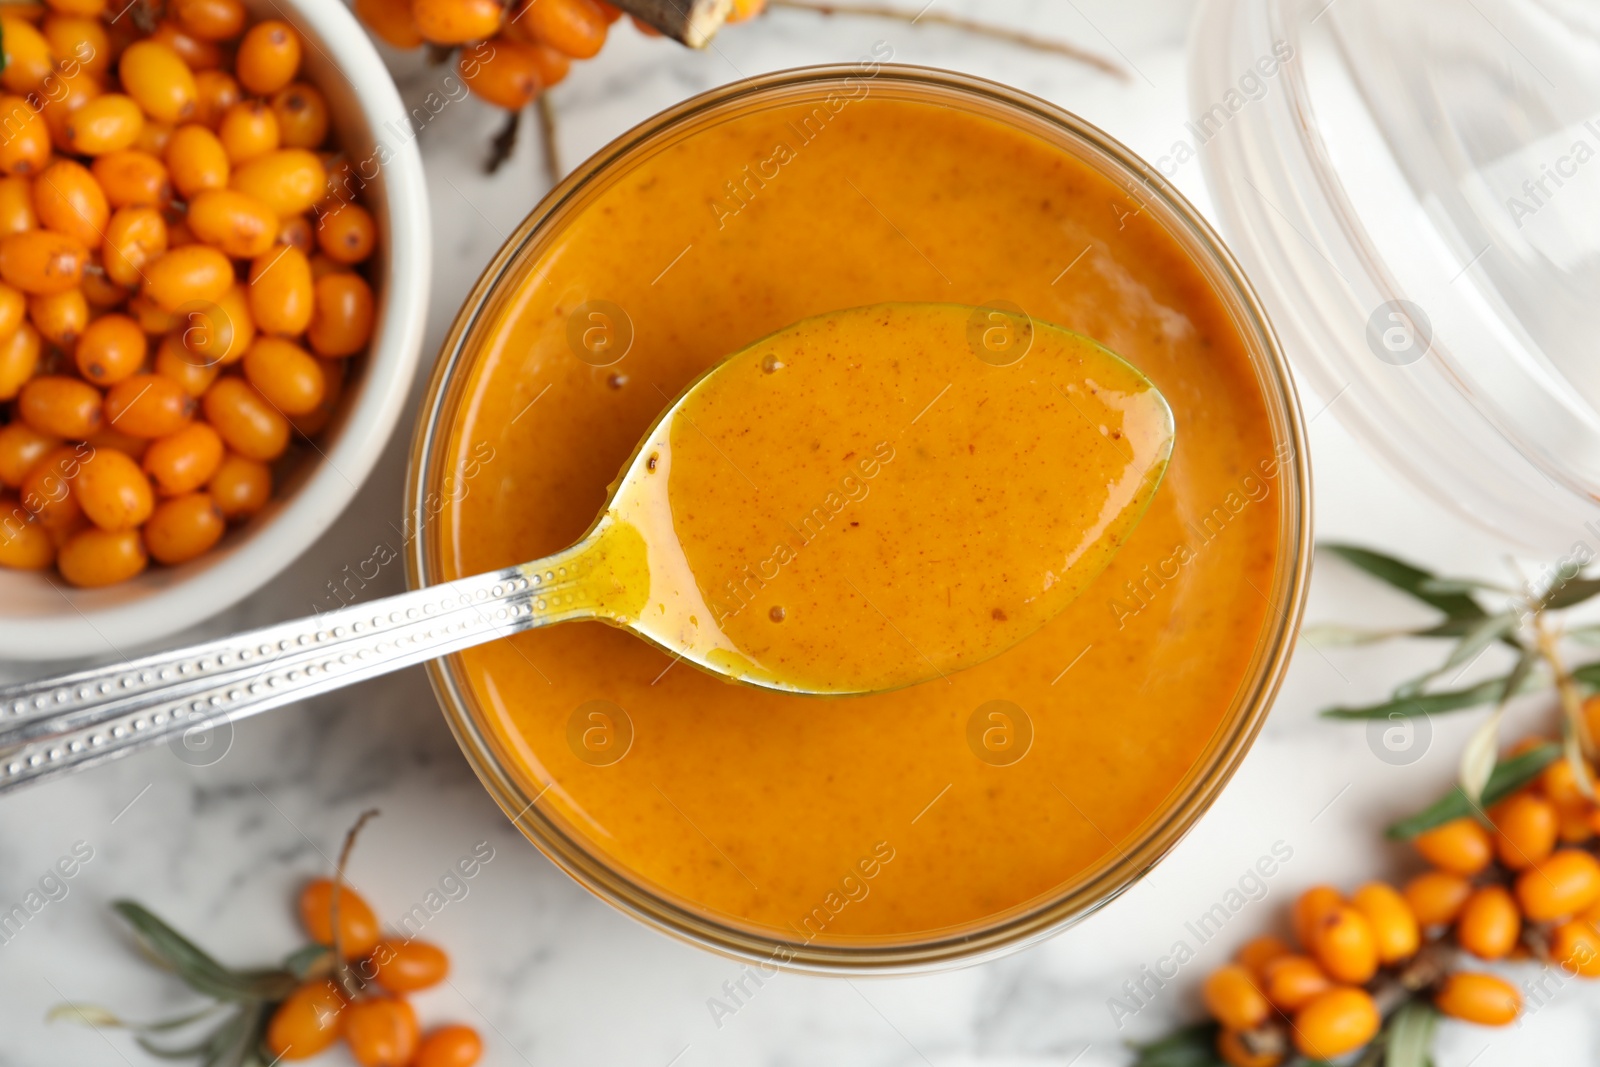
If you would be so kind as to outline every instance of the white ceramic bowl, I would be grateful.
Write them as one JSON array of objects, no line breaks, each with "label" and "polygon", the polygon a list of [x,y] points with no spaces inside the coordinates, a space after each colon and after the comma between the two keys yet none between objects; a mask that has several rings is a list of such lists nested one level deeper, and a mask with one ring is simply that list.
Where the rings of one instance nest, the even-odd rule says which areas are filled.
[{"label": "white ceramic bowl", "polygon": [[341,410],[316,442],[322,454],[311,453],[275,487],[274,502],[203,557],[179,567],[153,567],[132,581],[104,589],[74,590],[52,574],[0,571],[0,659],[39,660],[111,653],[151,642],[225,609],[264,585],[308,548],[340,515],[372,468],[392,432],[410,390],[423,335],[431,261],[430,223],[423,171],[407,113],[390,76],[364,30],[339,0],[246,0],[256,18],[280,17],[295,25],[307,41],[302,76],[319,87],[329,102],[335,138],[363,177],[375,172],[361,196],[378,221],[380,236],[373,277],[378,299],[374,339],[348,386]]}]

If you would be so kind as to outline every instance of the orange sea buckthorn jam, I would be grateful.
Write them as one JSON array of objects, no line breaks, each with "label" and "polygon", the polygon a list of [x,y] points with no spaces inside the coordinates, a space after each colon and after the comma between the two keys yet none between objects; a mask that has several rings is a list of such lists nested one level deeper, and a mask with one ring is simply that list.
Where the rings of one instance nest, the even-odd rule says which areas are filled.
[{"label": "orange sea buckthorn jam", "polygon": [[1258,642],[1275,618],[1268,596],[1278,575],[1289,453],[1277,445],[1245,339],[1202,271],[1139,198],[1056,146],[968,111],[866,92],[834,109],[786,103],[731,115],[645,157],[580,203],[556,237],[509,280],[472,336],[461,400],[442,429],[450,441],[436,470],[438,580],[473,574],[557,552],[584,534],[641,435],[673,397],[712,362],[798,320],[832,310],[889,301],[1004,302],[1101,342],[1148,376],[1173,407],[1177,443],[1164,482],[1128,543],[1067,612],[1006,653],[944,679],[873,697],[804,698],[727,684],[605,624],[567,624],[474,648],[454,661],[497,758],[572,836],[647,889],[736,927],[791,941],[848,944],[871,938],[909,941],[973,926],[1066,891],[1106,865],[1169,809],[1216,733],[1230,724]]}]

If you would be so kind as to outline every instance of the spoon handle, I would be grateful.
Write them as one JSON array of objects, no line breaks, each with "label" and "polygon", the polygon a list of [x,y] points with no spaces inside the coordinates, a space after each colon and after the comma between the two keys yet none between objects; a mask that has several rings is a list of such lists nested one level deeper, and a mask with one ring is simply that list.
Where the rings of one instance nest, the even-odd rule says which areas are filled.
[{"label": "spoon handle", "polygon": [[583,591],[586,541],[552,557],[175,650],[0,690],[0,794],[47,777],[100,763],[157,740],[235,720],[511,634],[562,621],[596,616],[597,611]]}]

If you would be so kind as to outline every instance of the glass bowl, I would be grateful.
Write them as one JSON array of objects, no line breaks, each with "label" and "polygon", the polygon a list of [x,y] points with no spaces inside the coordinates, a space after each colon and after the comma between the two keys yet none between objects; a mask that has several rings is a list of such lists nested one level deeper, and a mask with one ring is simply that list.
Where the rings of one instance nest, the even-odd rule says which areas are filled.
[{"label": "glass bowl", "polygon": [[[1264,720],[1289,658],[1308,580],[1310,523],[1309,471],[1299,407],[1277,341],[1250,287],[1218,238],[1157,171],[1085,121],[1026,94],[976,78],[932,69],[877,64],[805,68],[742,81],[691,99],[643,124],[606,147],[553,190],[509,239],[470,294],[445,343],[419,416],[408,479],[408,569],[412,585],[430,585],[455,576],[445,548],[450,501],[479,489],[465,483],[452,445],[479,405],[466,399],[483,348],[530,275],[538,286],[560,276],[561,259],[545,260],[555,241],[605,192],[625,189],[633,169],[668,151],[712,134],[733,118],[849,93],[949,109],[1023,133],[1051,151],[1068,153],[1114,184],[1151,221],[1192,265],[1196,285],[1209,289],[1207,308],[1240,337],[1237,388],[1257,390],[1266,427],[1254,440],[1271,445],[1278,460],[1275,490],[1257,505],[1275,533],[1275,564],[1259,589],[1258,632],[1204,637],[1229,643],[1240,673],[1186,753],[1185,771],[1152,792],[1159,799],[1096,861],[1043,891],[1000,907],[979,920],[904,933],[839,938],[796,936],[804,931],[748,920],[666,888],[605,851],[563,799],[554,775],[542,782],[513,756],[512,748],[531,751],[525,739],[508,737],[478,697],[459,655],[430,664],[432,681],[452,730],[485,787],[526,837],[581,884],[628,915],[699,946],[760,964],[810,972],[906,972],[975,961],[1031,943],[1101,907],[1152,868],[1212,803],[1241,760]],[[572,418],[557,406],[526,406],[510,420]],[[482,474],[494,493],[514,489]],[[774,267],[779,283],[795,263]],[[1150,742],[1129,739],[1133,750]]]}]

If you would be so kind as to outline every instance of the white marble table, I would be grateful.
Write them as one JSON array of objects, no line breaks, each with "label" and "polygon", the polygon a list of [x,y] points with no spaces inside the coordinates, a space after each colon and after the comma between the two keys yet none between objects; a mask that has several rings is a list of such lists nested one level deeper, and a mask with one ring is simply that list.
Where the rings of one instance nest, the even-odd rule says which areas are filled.
[{"label": "white marble table", "polygon": [[[487,841],[495,858],[431,923],[428,935],[449,947],[457,968],[450,984],[415,999],[426,1020],[466,1020],[485,1034],[488,1065],[1082,1064],[1126,1063],[1125,1040],[1157,1034],[1197,1014],[1199,978],[1247,937],[1275,922],[1300,887],[1398,873],[1410,858],[1379,840],[1378,827],[1444,789],[1474,716],[1437,720],[1427,755],[1407,768],[1376,759],[1361,728],[1318,722],[1313,712],[1330,701],[1370,699],[1430,661],[1436,650],[1417,645],[1322,653],[1302,646],[1264,734],[1214,809],[1152,875],[1094,918],[1040,946],[988,965],[924,978],[846,981],[780,976],[719,1028],[706,1004],[740,968],[636,925],[577,887],[515,834],[470,774],[416,669],[240,725],[228,756],[207,767],[185,766],[165,747],[0,802],[0,905],[10,905],[80,840],[94,851],[67,889],[0,948],[0,1066],[153,1064],[124,1036],[42,1021],[50,1004],[68,997],[116,1006],[132,1018],[152,1018],[188,1002],[180,986],[154,975],[120,943],[105,902],[127,894],[155,907],[230,962],[268,961],[297,941],[288,897],[303,877],[325,871],[345,828],[363,807],[381,806],[352,867],[357,883],[381,888],[379,912],[397,915],[425,897],[455,860]],[[1081,113],[1153,159],[1183,133],[1188,5],[1184,0],[934,0],[941,8],[1058,37],[1126,60],[1137,72],[1127,84],[1054,58],[935,27],[788,12],[725,33],[714,52],[696,56],[621,28],[603,53],[556,90],[562,153],[574,162],[657,109],[731,78],[806,63],[855,59],[879,39],[892,42],[897,60],[948,67],[1006,81]],[[436,345],[478,271],[545,187],[532,138],[496,178],[482,177],[476,163],[498,117],[473,102],[459,105],[421,133],[437,234],[429,346]],[[1319,533],[1433,558],[1445,571],[1488,574],[1501,565],[1502,547],[1398,485],[1309,397]],[[339,525],[268,589],[186,638],[305,613],[347,561],[366,559],[400,507],[404,432]],[[1587,1017],[1600,999],[1572,985],[1517,1032],[1445,1026],[1440,1067],[1594,1062],[1600,1031]],[[1119,1031],[1107,1002],[1190,934],[1184,924],[1215,904],[1278,841],[1293,850],[1259,902],[1250,903]],[[1413,607],[1327,560],[1314,585],[1310,617],[1408,619]],[[393,63],[409,101],[421,101],[441,74],[408,55]],[[1200,167],[1191,162],[1175,176],[1184,193],[1206,204]],[[398,563],[371,584],[372,596],[401,588]],[[1519,726],[1548,713],[1532,699]],[[0,671],[16,678],[39,669],[13,663]]]}]

